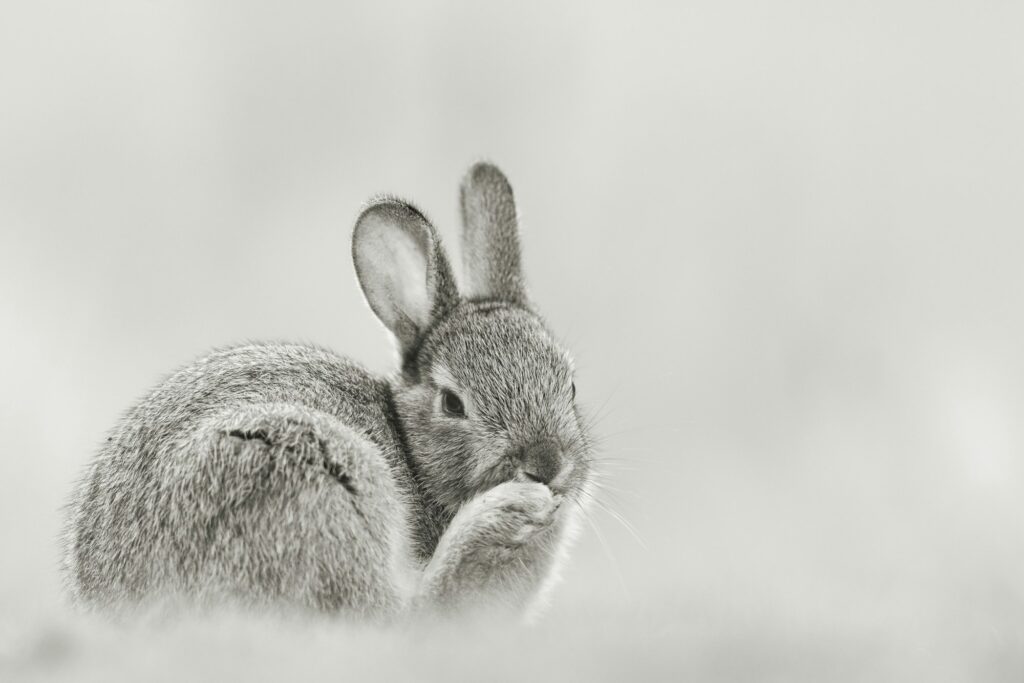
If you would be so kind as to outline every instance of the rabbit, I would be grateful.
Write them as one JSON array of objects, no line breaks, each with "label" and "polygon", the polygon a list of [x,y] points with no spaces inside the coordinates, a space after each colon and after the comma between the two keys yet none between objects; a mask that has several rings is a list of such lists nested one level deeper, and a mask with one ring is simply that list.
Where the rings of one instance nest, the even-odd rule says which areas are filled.
[{"label": "rabbit", "polygon": [[219,349],[172,374],[126,413],[87,468],[71,496],[63,536],[65,581],[73,601],[86,609],[115,610],[174,600],[197,604],[272,605],[367,617],[392,617],[426,611],[455,614],[472,609],[507,609],[530,616],[540,608],[579,525],[592,478],[592,444],[576,401],[573,360],[530,305],[521,270],[517,212],[511,185],[497,166],[481,162],[470,168],[460,188],[465,283],[458,287],[436,229],[414,205],[388,196],[372,202],[358,215],[351,247],[357,278],[368,305],[396,342],[400,366],[390,377],[375,376],[355,362],[313,345],[254,343]]}]

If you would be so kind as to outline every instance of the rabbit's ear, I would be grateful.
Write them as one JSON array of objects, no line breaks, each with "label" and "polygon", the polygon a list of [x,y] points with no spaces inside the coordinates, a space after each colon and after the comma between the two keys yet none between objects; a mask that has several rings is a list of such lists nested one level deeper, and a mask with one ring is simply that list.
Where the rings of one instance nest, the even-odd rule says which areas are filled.
[{"label": "rabbit's ear", "polygon": [[439,317],[458,302],[458,294],[448,261],[435,231],[429,221],[414,207],[398,200],[388,199],[372,204],[362,212],[356,223],[353,235],[353,258],[358,279],[367,301],[374,313],[396,337],[404,354],[417,344],[422,333]]},{"label": "rabbit's ear", "polygon": [[463,225],[463,256],[466,296],[472,298],[500,299],[522,304],[526,304],[526,294],[520,266],[520,250],[516,209],[512,188],[503,173],[494,165],[482,161],[472,167],[463,180],[460,194]]}]

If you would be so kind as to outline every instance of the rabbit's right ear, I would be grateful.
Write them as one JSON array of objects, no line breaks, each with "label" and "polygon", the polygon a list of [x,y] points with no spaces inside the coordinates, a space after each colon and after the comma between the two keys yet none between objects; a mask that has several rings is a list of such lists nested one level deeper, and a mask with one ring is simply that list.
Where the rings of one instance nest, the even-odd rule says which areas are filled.
[{"label": "rabbit's right ear", "polygon": [[353,232],[353,259],[358,280],[370,307],[381,321],[394,335],[398,341],[403,355],[417,345],[422,335],[434,321],[458,302],[458,294],[448,261],[433,226],[418,210],[403,201],[388,199],[369,205],[358,218]]},{"label": "rabbit's right ear", "polygon": [[467,298],[496,299],[522,304],[526,303],[526,293],[522,274],[517,213],[512,187],[504,174],[493,164],[481,162],[474,165],[466,175],[462,183],[460,195],[463,224],[463,256],[466,294]]}]

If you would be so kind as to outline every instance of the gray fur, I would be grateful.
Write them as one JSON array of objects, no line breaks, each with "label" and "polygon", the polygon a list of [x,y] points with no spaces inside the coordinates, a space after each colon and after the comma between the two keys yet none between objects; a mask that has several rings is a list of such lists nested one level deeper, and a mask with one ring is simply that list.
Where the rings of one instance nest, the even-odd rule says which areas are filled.
[{"label": "gray fur", "polygon": [[[493,283],[486,300],[460,298],[437,233],[420,211],[391,198],[374,203],[361,214],[354,231],[353,252],[358,278],[372,309],[396,337],[402,356],[401,369],[389,378],[375,377],[357,364],[318,347],[286,344],[252,344],[216,351],[171,375],[123,416],[73,492],[64,534],[66,579],[73,596],[85,606],[120,609],[160,601],[286,606],[388,617],[416,610],[454,610],[495,604],[523,611],[549,587],[571,536],[590,473],[589,445],[574,401],[571,360],[525,303],[507,181],[493,165],[478,165],[462,188],[471,271],[479,265],[485,247],[493,250],[479,282]],[[441,390],[455,391],[465,404],[464,418],[444,410]]]}]

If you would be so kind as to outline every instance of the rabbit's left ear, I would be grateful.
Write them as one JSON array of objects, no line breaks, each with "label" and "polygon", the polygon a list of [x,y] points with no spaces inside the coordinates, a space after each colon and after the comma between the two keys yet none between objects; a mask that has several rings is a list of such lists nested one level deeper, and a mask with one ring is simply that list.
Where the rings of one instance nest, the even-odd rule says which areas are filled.
[{"label": "rabbit's left ear", "polygon": [[473,166],[464,178],[461,188],[461,208],[463,224],[463,255],[465,294],[468,298],[498,299],[521,304],[526,304],[526,294],[521,269],[517,214],[512,188],[504,174],[494,165],[483,162]]},{"label": "rabbit's left ear", "polygon": [[408,203],[389,199],[371,204],[358,218],[353,234],[353,256],[357,276],[367,301],[377,316],[398,340],[403,356],[416,347],[429,327],[459,302],[459,297],[447,258],[434,228],[420,212]]}]

